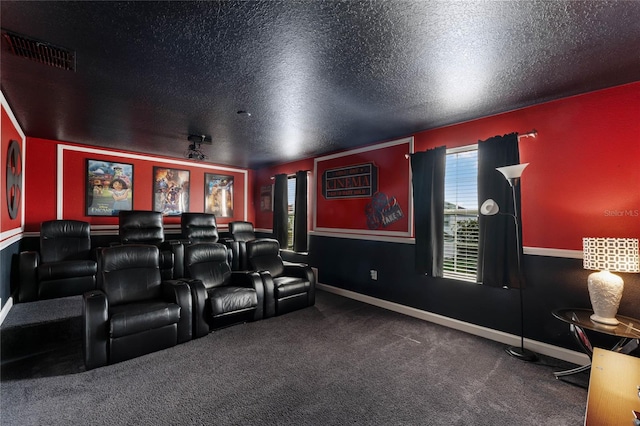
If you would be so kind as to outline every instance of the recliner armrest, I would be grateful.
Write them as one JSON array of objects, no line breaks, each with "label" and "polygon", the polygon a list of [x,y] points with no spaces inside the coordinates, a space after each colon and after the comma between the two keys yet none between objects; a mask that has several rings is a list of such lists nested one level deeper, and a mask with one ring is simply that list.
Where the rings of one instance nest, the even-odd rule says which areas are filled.
[{"label": "recliner armrest", "polygon": [[[228,248],[227,253],[227,262],[232,270],[238,270],[239,265],[238,262],[238,257],[237,253],[234,257],[234,251],[238,252],[237,244],[235,243],[233,239],[229,238],[220,238],[217,242],[224,245]],[[234,261],[237,263],[234,265]]]},{"label": "recliner armrest", "polygon": [[315,283],[315,276],[312,269],[307,264],[302,264],[284,263],[284,270],[281,276],[292,276],[301,278],[309,280],[311,283]]},{"label": "recliner armrest", "polygon": [[83,294],[83,321],[82,325],[83,335],[83,352],[85,368],[88,370],[106,365],[108,362],[108,301],[105,293],[98,290],[94,290]]},{"label": "recliner armrest", "polygon": [[254,313],[254,320],[259,320],[264,318],[264,308],[265,292],[263,279],[259,273],[254,271],[233,271],[231,275],[230,281],[233,286],[241,287],[252,288],[256,291],[257,299],[257,307]]},{"label": "recliner armrest", "polygon": [[173,274],[172,279],[178,279],[184,277],[184,244],[178,240],[168,240],[159,245],[161,249],[170,251],[173,255]]},{"label": "recliner armrest", "polygon": [[37,268],[40,263],[40,257],[38,251],[26,251],[19,253],[19,289],[18,302],[25,302],[37,300],[38,296],[38,291]]},{"label": "recliner armrest", "polygon": [[275,286],[272,275],[267,271],[257,271],[260,277],[264,288],[264,305],[263,318],[269,318],[275,316]]},{"label": "recliner armrest", "polygon": [[178,324],[178,343],[183,343],[192,339],[193,333],[193,308],[191,294],[191,290],[189,286],[186,282],[179,280],[165,280],[162,284],[164,300],[175,303],[180,306],[180,318]]},{"label": "recliner armrest", "polygon": [[313,306],[315,303],[315,288],[316,282],[315,275],[311,267],[304,263],[297,264],[293,263],[284,263],[284,271],[282,275],[299,277],[305,279],[309,281],[310,285],[308,293],[308,306]]},{"label": "recliner armrest", "polygon": [[236,241],[231,240],[227,240],[223,242],[229,249],[227,253],[230,253],[228,260],[232,271],[238,271],[242,269],[241,259],[243,247],[241,247],[241,243]]},{"label": "recliner armrest", "polygon": [[192,316],[193,338],[199,338],[208,334],[210,330],[208,322],[206,320],[206,311],[205,313],[206,306],[207,292],[205,287],[201,280],[195,279],[184,278],[180,280],[184,282],[189,286],[190,290],[192,303]]}]

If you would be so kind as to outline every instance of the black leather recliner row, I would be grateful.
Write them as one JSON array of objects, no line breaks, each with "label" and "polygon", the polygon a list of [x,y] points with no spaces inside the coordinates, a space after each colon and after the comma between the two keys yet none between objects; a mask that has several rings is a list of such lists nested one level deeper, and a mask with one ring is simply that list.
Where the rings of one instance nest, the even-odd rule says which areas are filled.
[{"label": "black leather recliner row", "polygon": [[[231,253],[230,257],[233,259],[225,269],[229,267],[233,271],[256,271],[262,279],[264,298],[263,314],[265,318],[313,305],[315,301],[315,276],[311,268],[305,264],[284,263],[280,255],[280,247],[277,240],[265,238],[256,239],[253,223],[244,221],[235,221],[228,224],[232,240],[222,240]],[[214,280],[203,274],[203,270],[223,267],[212,265],[221,263],[222,247],[216,249],[217,257],[214,261],[213,248],[205,249],[201,246],[193,249],[187,246],[185,250],[185,277],[201,279],[207,288],[212,288]],[[183,234],[192,242],[197,239],[188,235],[200,236],[204,233],[203,228],[211,228],[209,241],[217,241],[218,234],[214,214],[191,213],[182,217]],[[192,266],[200,263],[197,273]],[[221,285],[218,279],[216,286]]]},{"label": "black leather recliner row", "polygon": [[100,249],[96,289],[85,293],[83,297],[83,351],[86,369],[91,369],[129,359],[207,335],[210,331],[240,322],[255,321],[310,306],[315,303],[315,278],[309,266],[302,264],[284,264],[279,254],[279,243],[272,239],[260,239],[247,242],[249,261],[257,269],[252,271],[231,271],[227,258],[228,247],[220,243],[194,243],[185,247],[185,278],[163,281],[160,271],[160,255],[158,247],[151,245],[128,244]]},{"label": "black leather recliner row", "polygon": [[[79,295],[96,287],[97,259],[91,249],[90,223],[74,220],[52,220],[41,223],[39,251],[24,251],[19,254],[19,282],[18,301],[23,302]],[[184,243],[205,242],[217,242],[219,237],[214,214],[184,213],[181,218],[182,232],[186,240],[165,240],[162,213],[153,211],[138,211],[119,211],[119,244],[149,244],[158,246],[160,250],[160,269],[163,280],[184,277]],[[246,257],[243,242],[241,259],[239,250],[233,250],[231,238],[223,241],[232,248],[228,253],[228,260],[233,270],[241,269],[238,262],[242,262],[242,269],[246,269]],[[237,264],[233,267],[234,251]]]},{"label": "black leather recliner row", "polygon": [[[163,234],[161,212],[134,211],[120,213],[120,243],[91,251],[89,223],[68,220],[43,222],[41,232],[41,252],[24,252],[20,254],[20,301],[24,301],[83,294],[83,346],[86,368],[90,369],[131,358],[204,336],[212,330],[240,322],[253,321],[313,305],[315,301],[315,276],[307,264],[284,264],[280,256],[278,241],[271,239],[253,239],[253,225],[245,221],[235,227],[245,232],[241,250],[224,239],[227,245],[219,243],[214,214],[188,213],[183,214],[182,229],[185,240],[166,243]],[[231,270],[234,246],[242,260],[243,270]]]},{"label": "black leather recliner row", "polygon": [[238,322],[257,320],[287,313],[299,309],[314,305],[316,280],[313,271],[307,264],[297,263],[284,263],[279,253],[279,242],[274,239],[255,239],[247,242],[247,250],[249,270],[239,271],[232,271],[227,260],[227,247],[220,243],[198,243],[185,246],[185,279],[189,284],[192,291],[194,315],[194,337],[200,337],[212,330]]},{"label": "black leather recliner row", "polygon": [[[18,254],[19,283],[18,302],[24,302],[78,295],[96,288],[97,261],[96,252],[91,250],[90,223],[74,220],[52,220],[41,223],[39,251],[24,251]],[[119,216],[119,244],[150,244],[160,247],[160,271],[163,279],[183,277],[184,253],[183,245],[175,241],[164,241],[164,232],[161,212],[143,211],[120,211]]]}]

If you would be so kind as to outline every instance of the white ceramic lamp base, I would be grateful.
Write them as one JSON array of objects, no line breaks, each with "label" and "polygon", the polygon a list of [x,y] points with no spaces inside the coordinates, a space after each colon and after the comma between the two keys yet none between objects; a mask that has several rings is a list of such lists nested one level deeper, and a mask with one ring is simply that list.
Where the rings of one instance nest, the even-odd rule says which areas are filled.
[{"label": "white ceramic lamp base", "polygon": [[620,322],[615,318],[622,296],[624,285],[622,278],[608,271],[601,271],[590,274],[588,278],[588,288],[591,302],[594,313],[590,318],[596,322],[608,325],[616,325]]}]

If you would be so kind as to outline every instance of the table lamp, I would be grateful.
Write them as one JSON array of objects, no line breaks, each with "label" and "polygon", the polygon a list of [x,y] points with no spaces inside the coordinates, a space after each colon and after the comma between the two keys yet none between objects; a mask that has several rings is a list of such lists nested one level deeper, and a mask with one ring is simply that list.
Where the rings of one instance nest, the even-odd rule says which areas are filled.
[{"label": "table lamp", "polygon": [[639,240],[631,238],[583,238],[583,251],[584,255],[583,262],[584,269],[600,271],[588,275],[588,290],[594,314],[590,317],[593,321],[607,325],[616,325],[620,322],[615,318],[622,296],[624,285],[622,278],[610,272],[639,272]]}]

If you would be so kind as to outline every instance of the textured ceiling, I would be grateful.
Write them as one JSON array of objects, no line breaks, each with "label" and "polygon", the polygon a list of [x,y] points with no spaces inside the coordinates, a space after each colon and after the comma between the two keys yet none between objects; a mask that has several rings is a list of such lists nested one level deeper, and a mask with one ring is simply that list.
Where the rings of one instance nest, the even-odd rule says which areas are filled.
[{"label": "textured ceiling", "polygon": [[[88,2],[16,2],[1,0],[1,28],[76,51],[76,71],[65,71],[12,55],[3,39],[1,62],[1,88],[26,135],[183,158],[189,133],[212,135],[213,145],[202,147],[210,162],[251,168],[318,155],[406,135],[419,131],[506,111],[562,97],[640,80],[640,1],[366,1]],[[250,116],[236,114],[240,110],[250,111]]]}]

